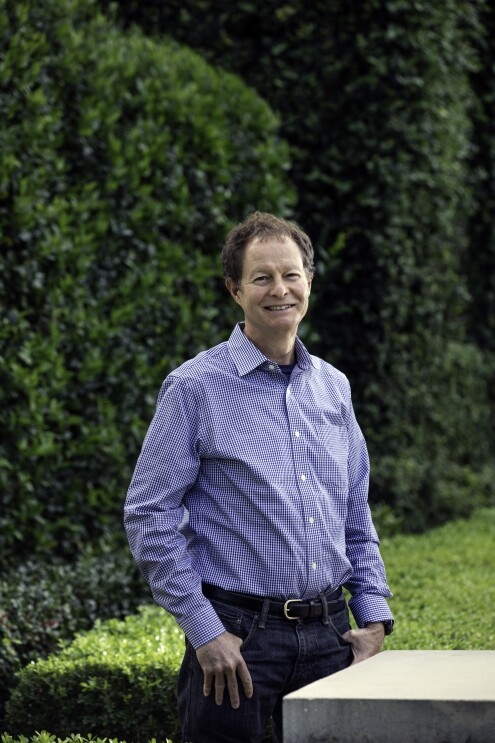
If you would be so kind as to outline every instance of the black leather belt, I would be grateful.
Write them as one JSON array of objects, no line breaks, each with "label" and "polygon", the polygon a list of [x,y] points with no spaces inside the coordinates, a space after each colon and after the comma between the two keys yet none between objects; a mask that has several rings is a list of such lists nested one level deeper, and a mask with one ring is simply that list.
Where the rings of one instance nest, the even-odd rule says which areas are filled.
[{"label": "black leather belt", "polygon": [[[268,599],[269,603],[268,613],[273,615],[282,616],[290,620],[302,618],[317,618],[324,615],[324,601],[329,614],[335,613],[343,609],[343,602],[342,587],[324,594],[320,597],[310,600],[303,600],[294,598],[283,601]],[[261,613],[265,600],[261,597],[248,594],[227,591],[209,584],[203,584],[203,594],[208,598],[224,602],[249,610]]]}]

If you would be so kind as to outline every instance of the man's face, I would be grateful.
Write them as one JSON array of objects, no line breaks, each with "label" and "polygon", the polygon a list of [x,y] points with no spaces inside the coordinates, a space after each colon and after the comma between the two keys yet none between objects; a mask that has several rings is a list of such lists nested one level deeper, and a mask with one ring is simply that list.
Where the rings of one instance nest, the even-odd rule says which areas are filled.
[{"label": "man's face", "polygon": [[304,270],[301,252],[295,242],[290,238],[269,238],[263,241],[255,240],[247,246],[244,256],[242,277],[238,287],[228,278],[227,286],[232,296],[244,311],[246,335],[255,343],[259,342],[264,346],[275,335],[279,337],[295,335],[299,324],[307,312],[312,277]]}]

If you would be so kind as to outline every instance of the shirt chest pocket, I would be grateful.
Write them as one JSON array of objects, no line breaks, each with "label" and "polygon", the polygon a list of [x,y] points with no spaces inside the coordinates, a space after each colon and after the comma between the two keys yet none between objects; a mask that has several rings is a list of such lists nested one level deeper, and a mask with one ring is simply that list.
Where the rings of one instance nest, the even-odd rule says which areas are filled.
[{"label": "shirt chest pocket", "polygon": [[313,414],[309,417],[308,455],[318,479],[327,487],[347,492],[348,484],[348,466],[349,444],[348,429],[340,414],[333,411],[321,411],[317,415]]}]

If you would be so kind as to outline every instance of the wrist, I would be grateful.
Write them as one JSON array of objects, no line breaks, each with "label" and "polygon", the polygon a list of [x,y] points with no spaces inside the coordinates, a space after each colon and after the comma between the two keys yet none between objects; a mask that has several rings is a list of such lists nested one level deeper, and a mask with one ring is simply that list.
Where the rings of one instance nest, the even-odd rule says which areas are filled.
[{"label": "wrist", "polygon": [[376,631],[383,632],[384,637],[392,633],[394,625],[394,620],[381,620],[383,621],[366,622],[364,625],[365,628],[376,629]]}]

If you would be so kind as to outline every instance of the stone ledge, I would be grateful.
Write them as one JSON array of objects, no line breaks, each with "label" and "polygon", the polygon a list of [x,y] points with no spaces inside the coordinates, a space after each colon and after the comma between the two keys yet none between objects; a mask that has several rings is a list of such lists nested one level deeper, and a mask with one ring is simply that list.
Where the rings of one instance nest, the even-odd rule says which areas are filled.
[{"label": "stone ledge", "polygon": [[283,703],[284,725],[284,743],[495,743],[495,651],[442,651],[405,650],[401,651],[385,651],[364,662],[313,683],[286,696]]}]

